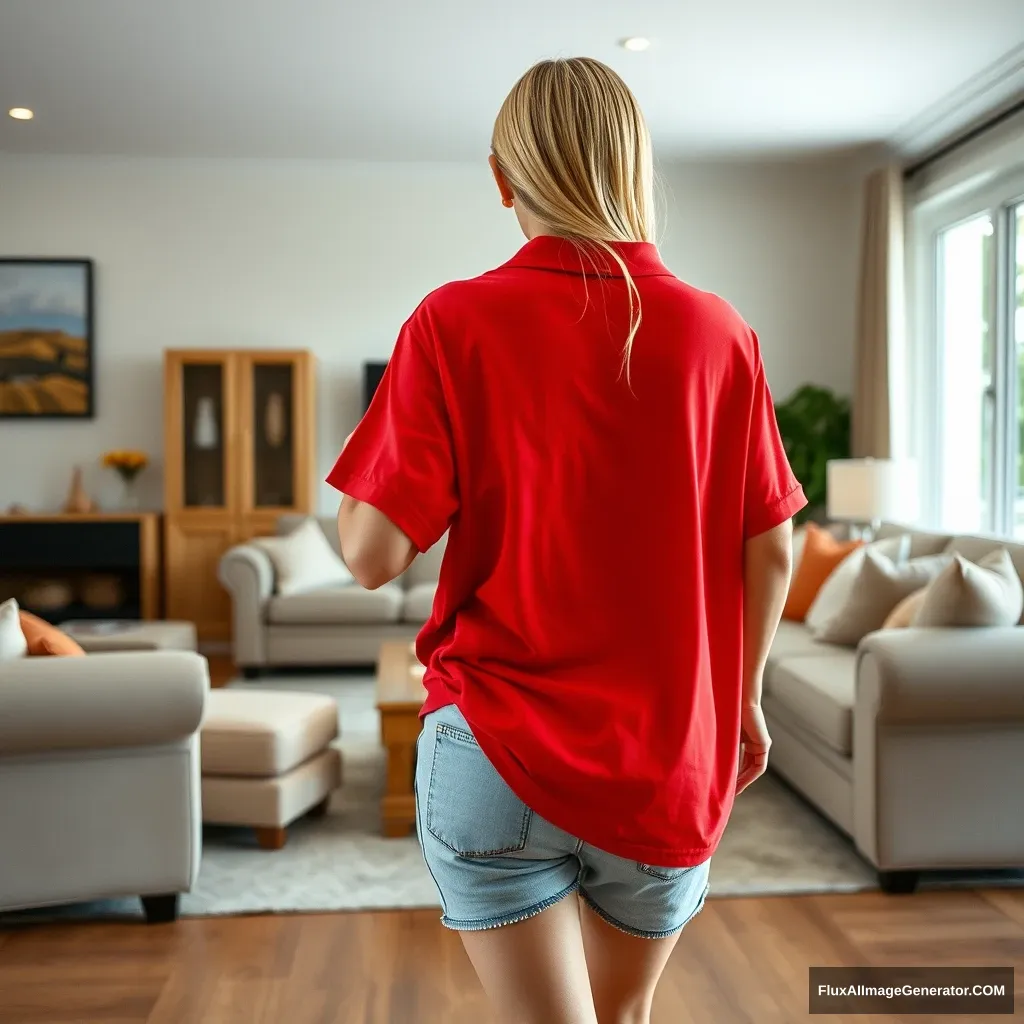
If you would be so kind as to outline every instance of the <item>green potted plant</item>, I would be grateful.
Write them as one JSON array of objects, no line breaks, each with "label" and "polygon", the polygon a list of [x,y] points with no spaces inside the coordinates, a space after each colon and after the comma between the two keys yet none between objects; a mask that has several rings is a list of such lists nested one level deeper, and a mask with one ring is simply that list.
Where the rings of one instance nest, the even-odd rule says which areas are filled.
[{"label": "green potted plant", "polygon": [[849,400],[824,387],[808,384],[797,389],[787,400],[776,404],[775,411],[781,436],[794,473],[804,489],[809,504],[796,518],[798,522],[824,519],[827,494],[827,464],[829,460],[848,458],[850,454],[851,434],[851,413]]}]

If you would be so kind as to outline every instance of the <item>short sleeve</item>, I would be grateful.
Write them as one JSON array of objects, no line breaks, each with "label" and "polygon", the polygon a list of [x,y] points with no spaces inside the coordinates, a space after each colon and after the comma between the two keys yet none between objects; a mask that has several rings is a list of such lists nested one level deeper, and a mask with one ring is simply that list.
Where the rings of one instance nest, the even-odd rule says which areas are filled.
[{"label": "short sleeve", "polygon": [[807,504],[803,489],[792,472],[779,430],[772,400],[761,361],[758,354],[752,397],[747,450],[747,468],[744,497],[744,536],[748,538],[767,532],[791,518]]},{"label": "short sleeve", "polygon": [[369,408],[327,478],[328,483],[342,493],[377,508],[410,538],[420,552],[426,551],[443,536],[458,506],[452,435],[434,342],[421,308],[404,326]]}]

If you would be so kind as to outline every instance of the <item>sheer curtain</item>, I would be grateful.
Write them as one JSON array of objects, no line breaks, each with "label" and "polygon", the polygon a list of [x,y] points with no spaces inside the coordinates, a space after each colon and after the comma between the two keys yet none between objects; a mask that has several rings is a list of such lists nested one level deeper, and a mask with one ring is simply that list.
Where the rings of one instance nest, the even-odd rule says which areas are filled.
[{"label": "sheer curtain", "polygon": [[901,454],[903,425],[894,423],[891,395],[903,393],[901,374],[905,336],[904,249],[904,213],[902,168],[892,165],[874,171],[865,181],[862,221],[852,424],[852,450],[855,457],[885,458]]}]

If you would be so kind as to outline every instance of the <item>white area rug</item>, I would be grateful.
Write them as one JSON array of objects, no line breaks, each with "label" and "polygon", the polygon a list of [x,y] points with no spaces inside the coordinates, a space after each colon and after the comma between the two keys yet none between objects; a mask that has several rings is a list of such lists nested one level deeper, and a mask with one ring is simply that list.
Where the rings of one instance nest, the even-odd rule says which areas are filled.
[{"label": "white area rug", "polygon": [[[333,696],[339,705],[344,781],[324,819],[299,821],[289,831],[288,845],[277,853],[260,851],[247,830],[207,828],[204,838],[203,860],[197,889],[183,900],[182,912],[191,915],[237,914],[258,911],[317,911],[440,906],[433,883],[422,861],[416,838],[386,839],[380,835],[378,805],[384,774],[384,753],[379,744],[379,721],[374,705],[373,680],[368,677],[303,675],[233,683],[233,687],[316,691]],[[776,779],[764,778],[742,795],[712,866],[712,895],[850,891],[874,887],[874,875],[841,835]]]},{"label": "white area rug", "polygon": [[[380,835],[378,805],[384,774],[384,753],[379,744],[379,725],[372,679],[364,675],[301,675],[230,684],[234,687],[312,691],[328,694],[338,702],[342,733],[339,743],[344,763],[344,782],[323,819],[304,819],[291,826],[287,846],[276,853],[259,850],[250,829],[206,828],[203,857],[197,888],[182,899],[182,913],[189,916],[439,907],[436,891],[420,856],[416,838],[386,839]],[[726,833],[712,864],[711,891],[712,897],[856,891],[875,887],[874,873],[856,853],[851,842],[771,774],[757,782],[739,798]],[[138,900],[120,900],[0,917],[0,924],[22,919],[139,916]],[[930,879],[925,885],[1021,884],[1020,872]]]}]

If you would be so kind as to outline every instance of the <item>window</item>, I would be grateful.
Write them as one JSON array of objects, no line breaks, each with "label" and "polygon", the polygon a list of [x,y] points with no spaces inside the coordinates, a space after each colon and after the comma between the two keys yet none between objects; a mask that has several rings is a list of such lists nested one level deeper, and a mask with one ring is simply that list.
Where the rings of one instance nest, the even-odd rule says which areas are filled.
[{"label": "window", "polygon": [[911,384],[917,431],[915,448],[923,469],[923,507],[931,524],[951,532],[991,532],[1024,538],[1024,177],[923,206],[915,215],[915,289],[917,318]]}]

